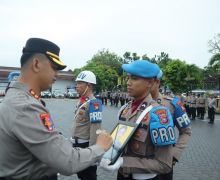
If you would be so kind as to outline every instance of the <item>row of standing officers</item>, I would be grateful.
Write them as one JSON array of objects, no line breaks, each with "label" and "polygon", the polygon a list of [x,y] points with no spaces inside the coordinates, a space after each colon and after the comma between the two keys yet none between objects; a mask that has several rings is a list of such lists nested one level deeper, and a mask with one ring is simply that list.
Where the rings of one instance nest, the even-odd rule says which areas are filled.
[{"label": "row of standing officers", "polygon": [[210,119],[210,123],[212,123],[214,122],[215,112],[217,108],[217,99],[213,96],[215,95],[210,95],[207,97],[203,94],[198,94],[197,97],[194,93],[190,93],[185,97],[180,97],[181,100],[186,109],[186,111],[189,117],[193,120],[195,120],[196,117],[202,119],[200,120],[204,120],[204,117],[207,110],[208,112],[208,118]]}]

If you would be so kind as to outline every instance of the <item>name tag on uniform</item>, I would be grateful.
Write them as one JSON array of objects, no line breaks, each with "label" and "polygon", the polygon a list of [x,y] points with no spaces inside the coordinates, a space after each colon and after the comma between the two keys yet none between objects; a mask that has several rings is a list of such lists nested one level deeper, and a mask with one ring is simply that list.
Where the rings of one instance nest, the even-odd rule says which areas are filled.
[{"label": "name tag on uniform", "polygon": [[89,108],[89,112],[90,122],[93,123],[100,123],[102,120],[102,105],[101,101],[97,99],[94,99],[90,101]]}]

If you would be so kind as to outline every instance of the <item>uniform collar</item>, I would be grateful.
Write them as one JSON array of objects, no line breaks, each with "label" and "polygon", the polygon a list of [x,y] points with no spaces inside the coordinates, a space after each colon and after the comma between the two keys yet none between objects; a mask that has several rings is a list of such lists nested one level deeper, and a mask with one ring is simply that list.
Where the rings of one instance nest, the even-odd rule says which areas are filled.
[{"label": "uniform collar", "polygon": [[[152,98],[150,94],[142,100],[136,110],[132,112],[130,112],[130,116],[129,119],[136,115],[139,111],[144,111],[142,110],[146,109],[146,107],[154,103],[155,102]],[[131,102],[128,106],[129,110],[130,109],[132,108],[132,104]]]},{"label": "uniform collar", "polygon": [[22,90],[26,92],[29,92],[29,90],[26,84],[24,84],[18,81],[16,81],[12,82],[9,86],[9,88],[13,88]]},{"label": "uniform collar", "polygon": [[27,85],[22,83],[18,81],[14,81],[16,82],[12,82],[9,86],[9,88],[13,88],[22,90],[23,91],[24,91],[29,94],[33,97],[38,100],[40,100],[41,103],[44,104],[46,103],[42,103],[42,100],[41,102],[40,97],[31,89],[29,89]]},{"label": "uniform collar", "polygon": [[90,99],[94,99],[95,98],[93,94],[92,94],[88,96],[81,96],[79,102],[79,104],[81,104],[89,100]]}]

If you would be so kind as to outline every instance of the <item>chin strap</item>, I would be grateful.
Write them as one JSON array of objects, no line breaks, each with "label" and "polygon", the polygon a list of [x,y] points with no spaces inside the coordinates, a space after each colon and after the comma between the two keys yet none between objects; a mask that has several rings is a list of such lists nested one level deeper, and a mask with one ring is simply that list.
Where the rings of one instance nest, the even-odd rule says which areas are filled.
[{"label": "chin strap", "polygon": [[84,96],[86,93],[88,89],[88,84],[85,90],[81,96]]}]

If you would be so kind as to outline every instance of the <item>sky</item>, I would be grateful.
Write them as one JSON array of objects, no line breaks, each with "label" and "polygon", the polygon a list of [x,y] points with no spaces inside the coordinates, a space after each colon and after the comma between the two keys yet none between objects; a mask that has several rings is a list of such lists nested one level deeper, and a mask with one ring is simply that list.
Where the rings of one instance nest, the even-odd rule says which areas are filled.
[{"label": "sky", "polygon": [[57,44],[61,49],[60,58],[67,66],[66,70],[83,67],[99,50],[106,49],[122,57],[126,51],[135,52],[139,55],[147,54],[151,58],[163,52],[168,53],[170,58],[183,60],[188,64],[194,64],[201,68],[207,66],[212,55],[208,51],[208,41],[220,32],[220,0],[61,0],[0,0],[0,66],[20,67],[20,58],[22,50],[28,38],[37,37],[47,39]]}]

